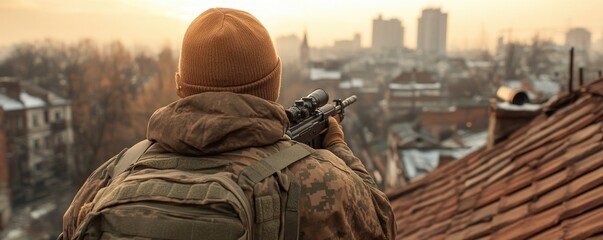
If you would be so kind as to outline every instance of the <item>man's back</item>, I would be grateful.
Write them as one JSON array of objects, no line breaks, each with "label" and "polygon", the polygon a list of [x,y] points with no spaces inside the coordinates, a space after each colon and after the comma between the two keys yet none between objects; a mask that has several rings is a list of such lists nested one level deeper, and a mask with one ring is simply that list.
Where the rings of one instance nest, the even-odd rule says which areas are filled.
[{"label": "man's back", "polygon": [[[220,162],[219,171],[228,172],[236,183],[240,172],[250,165],[288,147],[292,142],[285,134],[289,123],[283,107],[275,102],[280,92],[280,60],[276,55],[266,31],[253,16],[245,12],[229,9],[211,9],[196,18],[187,31],[183,45],[179,70],[176,76],[177,92],[183,98],[156,111],[149,121],[147,139],[155,142],[140,160],[164,161],[165,165],[174,165],[175,159],[166,156],[185,156],[193,161],[216,160]],[[310,155],[286,167],[284,171],[275,173],[278,185],[282,187],[288,186],[284,181],[299,181],[299,236],[303,239],[393,239],[395,235],[395,222],[392,210],[385,195],[379,191],[362,164],[352,153],[343,140],[343,133],[335,119],[330,119],[323,150],[310,150]],[[81,188],[64,217],[63,239],[71,239],[83,220],[92,217],[89,213],[98,208],[98,199],[112,182],[111,174],[119,157],[114,157],[97,169]],[[281,201],[281,212],[262,211],[261,205],[270,206],[272,202],[270,193],[260,200],[256,194],[271,186],[262,181],[252,189],[242,188],[254,212],[255,225],[260,225],[266,221],[280,220],[280,224],[269,225],[281,234],[287,225],[287,217],[282,213],[290,208]],[[145,167],[135,167],[126,174],[141,174],[143,179],[148,177]],[[202,67],[211,65],[220,62],[228,63],[215,68]],[[164,172],[160,171],[152,177],[162,178]],[[234,44],[242,39],[246,41],[245,46]],[[280,176],[289,172],[292,178]],[[266,45],[260,48],[252,47],[259,44]],[[194,174],[185,176],[194,178]]]},{"label": "man's back", "polygon": [[[220,163],[220,170],[231,172],[236,176],[249,165],[281,150],[293,143],[284,136],[286,117],[280,105],[251,96],[227,93],[209,93],[198,95],[178,101],[156,112],[151,119],[149,129],[149,138],[157,141],[141,158],[170,162],[176,159],[164,156],[175,153],[200,161],[210,158]],[[337,143],[329,150],[316,150],[309,156],[291,165],[289,169],[300,183],[301,191],[299,202],[300,222],[300,237],[304,239],[383,239],[393,235],[393,216],[385,195],[378,190],[358,160],[351,153],[344,143]],[[78,221],[83,221],[82,216],[94,206],[93,200],[99,189],[99,185],[109,182],[90,179],[90,183],[97,182],[83,187],[65,217],[66,233],[74,231]],[[112,167],[102,166],[97,172],[97,178],[108,177],[106,171]],[[246,192],[253,209],[257,209],[251,192]],[[140,174],[144,169],[134,168],[130,174]],[[200,124],[205,127],[203,133],[190,129],[199,129]],[[249,129],[261,129],[252,134],[248,133]],[[241,136],[236,136],[240,132],[248,132]],[[247,108],[236,107],[249,104]],[[212,114],[220,110],[221,114]],[[342,156],[336,157],[332,152]],[[162,139],[154,139],[160,135]]]}]

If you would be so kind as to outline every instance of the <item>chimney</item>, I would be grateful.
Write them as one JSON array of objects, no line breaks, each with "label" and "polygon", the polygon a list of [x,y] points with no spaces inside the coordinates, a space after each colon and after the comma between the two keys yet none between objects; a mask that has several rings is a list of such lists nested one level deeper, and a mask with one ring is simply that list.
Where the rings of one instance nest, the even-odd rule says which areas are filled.
[{"label": "chimney", "polygon": [[489,105],[489,122],[487,147],[491,148],[498,143],[508,138],[508,136],[531,121],[535,117],[541,113],[541,105],[535,104],[530,104],[528,96],[525,92],[506,87],[501,87],[497,92],[498,99],[491,99]]},{"label": "chimney", "polygon": [[0,93],[7,95],[8,97],[18,101],[20,100],[21,87],[20,82],[13,78],[6,77],[2,77],[1,79],[0,77]]},{"label": "chimney", "polygon": [[506,102],[510,103],[514,105],[522,105],[529,102],[530,101],[528,96],[526,92],[511,88],[504,86],[503,86],[498,89],[496,94],[498,98],[504,102]]}]

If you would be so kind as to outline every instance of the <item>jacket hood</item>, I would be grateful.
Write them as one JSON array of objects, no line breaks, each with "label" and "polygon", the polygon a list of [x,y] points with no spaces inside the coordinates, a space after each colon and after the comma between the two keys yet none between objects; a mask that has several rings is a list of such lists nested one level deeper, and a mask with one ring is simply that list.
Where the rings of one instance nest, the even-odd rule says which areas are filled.
[{"label": "jacket hood", "polygon": [[181,99],[157,110],[151,117],[148,125],[147,138],[155,142],[168,151],[189,155],[210,155],[242,148],[263,146],[274,143],[281,139],[285,138],[285,132],[288,127],[288,121],[284,109],[280,104],[262,99],[251,95],[226,92],[206,92]]}]

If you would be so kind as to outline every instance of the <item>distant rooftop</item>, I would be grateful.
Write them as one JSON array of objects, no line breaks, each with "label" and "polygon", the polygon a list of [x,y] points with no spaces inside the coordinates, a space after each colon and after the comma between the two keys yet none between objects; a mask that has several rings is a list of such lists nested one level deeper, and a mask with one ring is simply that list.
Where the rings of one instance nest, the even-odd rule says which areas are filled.
[{"label": "distant rooftop", "polygon": [[25,105],[25,108],[37,108],[45,106],[46,104],[43,99],[33,96],[26,92],[21,92],[20,94],[20,98],[21,102]]},{"label": "distant rooftop", "polygon": [[[8,83],[3,89],[4,92],[0,92],[0,106],[6,111],[11,111],[44,107],[49,105],[52,106],[68,105],[69,101],[57,95],[46,90],[33,85],[21,82],[16,83],[12,80],[4,80],[4,84]],[[14,93],[12,97],[10,91]]]},{"label": "distant rooftop", "polygon": [[8,97],[7,95],[0,93],[0,105],[5,111],[9,111],[20,110],[25,108],[25,105],[22,103],[18,101]]}]

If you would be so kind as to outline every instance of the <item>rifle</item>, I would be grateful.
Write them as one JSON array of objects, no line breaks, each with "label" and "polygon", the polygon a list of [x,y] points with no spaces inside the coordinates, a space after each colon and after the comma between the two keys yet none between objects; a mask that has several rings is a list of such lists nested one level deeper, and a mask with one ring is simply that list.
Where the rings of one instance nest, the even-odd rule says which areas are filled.
[{"label": "rifle", "polygon": [[329,98],[327,92],[320,88],[315,90],[305,97],[295,101],[294,105],[286,110],[286,114],[290,123],[290,126],[286,133],[291,139],[308,145],[315,149],[322,148],[322,144],[326,130],[328,127],[328,116],[338,116],[341,122],[344,116],[344,108],[354,103],[357,99],[356,95],[353,95],[344,100],[338,99],[334,100],[332,104],[328,104]]}]

